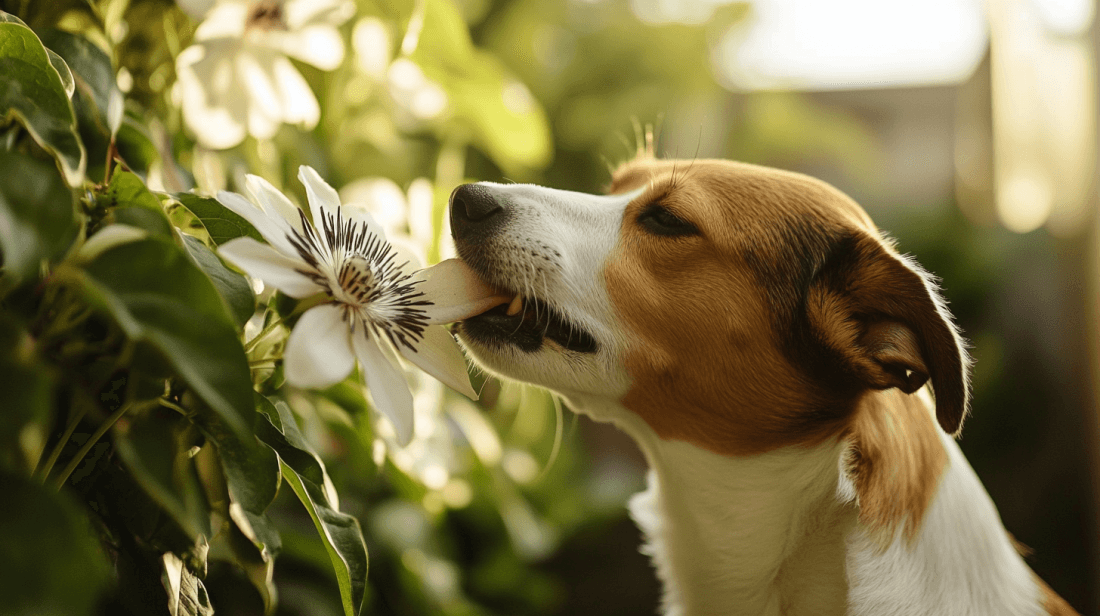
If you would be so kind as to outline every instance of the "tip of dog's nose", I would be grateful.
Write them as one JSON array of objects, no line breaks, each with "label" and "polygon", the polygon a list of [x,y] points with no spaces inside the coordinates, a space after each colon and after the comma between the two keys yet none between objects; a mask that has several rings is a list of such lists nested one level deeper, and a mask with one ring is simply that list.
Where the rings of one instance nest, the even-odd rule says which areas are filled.
[{"label": "tip of dog's nose", "polygon": [[450,200],[451,215],[453,219],[457,217],[468,223],[481,223],[503,211],[503,208],[486,187],[475,184],[464,184],[455,189],[452,194]]}]

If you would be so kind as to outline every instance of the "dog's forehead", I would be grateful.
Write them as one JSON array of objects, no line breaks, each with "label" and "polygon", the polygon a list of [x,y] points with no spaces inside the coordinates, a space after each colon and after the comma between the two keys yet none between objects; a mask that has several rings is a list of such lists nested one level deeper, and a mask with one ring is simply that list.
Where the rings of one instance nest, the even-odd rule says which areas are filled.
[{"label": "dog's forehead", "polygon": [[614,172],[608,193],[621,194],[646,186],[673,185],[674,189],[698,197],[687,201],[686,206],[704,211],[698,212],[724,224],[784,224],[809,218],[844,227],[856,227],[874,233],[878,233],[869,216],[855,201],[828,183],[806,175],[745,163],[722,160],[663,160],[646,158],[633,160],[622,165]]}]

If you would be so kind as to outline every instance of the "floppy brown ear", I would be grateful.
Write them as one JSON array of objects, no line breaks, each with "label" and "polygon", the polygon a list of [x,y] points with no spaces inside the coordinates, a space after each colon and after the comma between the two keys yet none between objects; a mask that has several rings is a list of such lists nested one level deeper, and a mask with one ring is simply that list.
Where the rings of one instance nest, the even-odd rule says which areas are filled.
[{"label": "floppy brown ear", "polygon": [[845,369],[872,389],[898,388],[906,393],[914,393],[930,379],[935,396],[937,421],[947,433],[957,435],[968,412],[969,392],[969,358],[943,301],[930,277],[915,263],[893,254],[878,239],[863,233],[856,233],[844,239],[829,256],[811,284],[806,297],[807,316],[813,335],[842,360]]}]

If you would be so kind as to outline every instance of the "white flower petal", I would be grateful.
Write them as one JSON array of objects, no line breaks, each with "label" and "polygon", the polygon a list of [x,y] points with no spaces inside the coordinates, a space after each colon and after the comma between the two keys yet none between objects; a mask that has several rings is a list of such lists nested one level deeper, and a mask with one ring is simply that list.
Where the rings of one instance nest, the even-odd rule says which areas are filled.
[{"label": "white flower petal", "polygon": [[261,177],[251,174],[246,174],[246,188],[253,201],[260,204],[263,210],[270,215],[274,213],[282,217],[291,227],[300,232],[304,231],[299,209],[282,193],[266,180]]},{"label": "white flower petal", "polygon": [[220,190],[217,194],[217,200],[229,209],[244,218],[255,227],[268,243],[287,255],[294,255],[298,252],[287,239],[287,235],[290,230],[285,221],[281,217],[270,216],[259,207],[239,194]]},{"label": "white flower petal", "polygon": [[419,281],[418,290],[424,293],[425,299],[433,303],[425,309],[430,324],[449,323],[474,316],[500,304],[509,302],[512,298],[502,294],[485,283],[461,259],[450,259],[415,273],[412,278]]},{"label": "white flower petal", "polygon": [[370,213],[364,207],[352,204],[342,204],[340,210],[343,218],[365,226],[370,234],[377,236],[385,241],[387,234]]},{"label": "white flower petal", "polygon": [[178,89],[184,122],[195,135],[200,144],[210,149],[225,149],[238,145],[246,137],[247,96],[242,96],[236,87],[232,57],[240,43],[222,39],[189,47],[177,56]]},{"label": "white flower petal", "polygon": [[378,345],[388,343],[367,338],[364,332],[357,332],[352,338],[352,344],[375,409],[387,416],[394,425],[398,443],[402,446],[407,445],[412,438],[414,423],[413,399],[402,370]]},{"label": "white flower petal", "polygon": [[247,100],[247,121],[249,134],[258,139],[268,139],[274,136],[286,116],[276,84],[276,77],[274,73],[274,54],[254,48],[248,52],[242,51],[235,58],[235,63],[239,85],[243,87],[241,92]]},{"label": "white flower petal", "polygon": [[283,254],[269,246],[247,237],[242,237],[231,240],[218,248],[218,253],[251,276],[260,279],[291,297],[303,298],[326,290],[298,271],[310,269],[306,263]]},{"label": "white flower petal", "polygon": [[393,42],[390,31],[383,21],[376,17],[363,17],[356,24],[352,33],[352,44],[360,69],[377,80],[384,78],[392,57]]},{"label": "white flower petal", "polygon": [[323,70],[330,71],[339,67],[344,58],[345,50],[343,39],[338,30],[328,25],[318,25],[307,26],[295,31],[284,32],[273,43],[285,54]]},{"label": "white flower petal", "polygon": [[478,398],[470,383],[464,355],[451,333],[442,326],[432,326],[425,328],[423,340],[414,345],[415,351],[403,345],[399,345],[398,350],[404,357],[427,373],[448,386],[474,400]]},{"label": "white flower petal", "polygon": [[307,25],[314,24],[328,24],[332,26],[337,26],[350,19],[355,12],[355,4],[348,0],[288,0],[283,6],[285,17],[285,22],[289,30],[297,30]]},{"label": "white flower petal", "polygon": [[282,122],[299,125],[308,130],[316,126],[320,118],[320,110],[317,100],[305,80],[295,67],[284,57],[274,58],[272,70],[282,106]]},{"label": "white flower petal", "polygon": [[387,238],[395,254],[395,262],[403,272],[418,270],[423,267],[426,257],[426,252],[423,247],[417,244],[405,235],[399,235]]},{"label": "white flower petal", "polygon": [[339,195],[346,209],[350,206],[362,206],[378,221],[387,236],[404,232],[407,225],[407,207],[405,195],[398,185],[391,179],[384,177],[371,177],[356,180],[344,186]]},{"label": "white flower petal", "polygon": [[288,339],[284,356],[284,369],[287,381],[291,385],[304,388],[321,388],[330,386],[340,381],[350,373],[354,364],[348,324],[344,319],[344,310],[332,304],[324,304],[307,310],[299,320]]},{"label": "white flower petal", "polygon": [[[205,13],[205,18],[195,31],[195,40],[199,42],[220,38],[240,38],[244,36],[250,8],[248,2],[221,0],[213,3],[207,2],[209,11]],[[193,2],[197,9],[202,2]],[[186,11],[188,7],[183,7]]]},{"label": "white flower petal", "polygon": [[323,224],[325,211],[334,217],[340,208],[340,201],[338,193],[320,177],[318,173],[310,166],[302,165],[299,169],[298,178],[305,187],[314,225],[323,242],[329,241]]}]

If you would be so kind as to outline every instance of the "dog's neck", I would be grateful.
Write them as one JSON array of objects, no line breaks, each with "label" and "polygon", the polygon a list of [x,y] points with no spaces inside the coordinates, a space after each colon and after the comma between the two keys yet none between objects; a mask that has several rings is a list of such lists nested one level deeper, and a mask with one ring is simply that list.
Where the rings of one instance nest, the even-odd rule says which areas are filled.
[{"label": "dog's neck", "polygon": [[845,541],[858,516],[854,505],[837,495],[839,464],[845,444],[838,441],[810,448],[794,447],[751,457],[737,458],[720,455],[684,442],[662,440],[636,416],[616,404],[580,396],[567,396],[572,407],[598,420],[613,422],[635,439],[649,463],[648,489],[631,499],[630,512],[647,537],[647,546],[665,590],[665,614],[704,615],[845,614]]},{"label": "dog's neck", "polygon": [[649,538],[649,549],[660,553],[654,558],[666,590],[665,604],[669,614],[789,614],[843,614],[846,603],[845,564],[845,539],[856,518],[855,508],[835,497],[841,445],[822,446],[809,450],[787,450],[741,459],[720,456],[682,442],[659,441],[643,447],[650,462],[649,489],[633,498],[630,512]]},{"label": "dog's neck", "polygon": [[860,521],[855,489],[842,467],[849,441],[838,439],[807,447],[791,447],[743,458],[719,455],[684,442],[660,440],[638,417],[616,404],[579,396],[567,396],[574,408],[599,420],[614,422],[636,440],[650,464],[649,489],[631,499],[631,513],[648,538],[647,547],[665,588],[665,613],[669,616],[742,615],[919,614],[947,613],[971,603],[969,614],[1039,614],[1040,597],[1029,570],[1014,550],[989,497],[952,439],[941,437],[950,460],[915,542],[910,544],[900,530],[887,547]]}]

